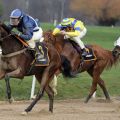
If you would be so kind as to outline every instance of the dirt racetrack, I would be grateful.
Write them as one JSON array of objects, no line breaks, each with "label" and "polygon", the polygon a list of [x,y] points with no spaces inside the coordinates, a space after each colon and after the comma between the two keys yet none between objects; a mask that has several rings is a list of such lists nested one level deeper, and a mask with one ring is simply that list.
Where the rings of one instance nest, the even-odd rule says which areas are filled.
[{"label": "dirt racetrack", "polygon": [[112,98],[112,102],[108,103],[103,99],[97,99],[89,101],[88,105],[84,103],[83,100],[74,100],[56,101],[54,103],[54,113],[52,113],[48,112],[48,101],[45,101],[43,100],[38,103],[37,104],[29,114],[25,116],[21,115],[21,114],[25,108],[29,105],[30,101],[26,101],[14,102],[11,104],[10,104],[7,102],[0,102],[0,120],[120,120],[120,99],[118,98]]}]

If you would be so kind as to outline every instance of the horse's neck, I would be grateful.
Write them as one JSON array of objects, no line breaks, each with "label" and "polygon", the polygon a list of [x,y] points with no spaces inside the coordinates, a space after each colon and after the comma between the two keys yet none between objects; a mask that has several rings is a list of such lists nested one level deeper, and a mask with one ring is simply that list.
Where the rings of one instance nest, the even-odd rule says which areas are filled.
[{"label": "horse's neck", "polygon": [[13,36],[9,36],[9,37],[4,39],[2,43],[2,47],[1,45],[2,49],[2,53],[4,54],[7,54],[12,53],[18,51],[22,49],[22,44]]},{"label": "horse's neck", "polygon": [[4,24],[1,25],[5,31],[6,32],[9,34],[10,32],[9,28]]},{"label": "horse's neck", "polygon": [[61,52],[62,51],[64,46],[64,42],[63,41],[58,39],[57,41],[57,38],[54,44],[55,48],[59,51],[57,52]]}]

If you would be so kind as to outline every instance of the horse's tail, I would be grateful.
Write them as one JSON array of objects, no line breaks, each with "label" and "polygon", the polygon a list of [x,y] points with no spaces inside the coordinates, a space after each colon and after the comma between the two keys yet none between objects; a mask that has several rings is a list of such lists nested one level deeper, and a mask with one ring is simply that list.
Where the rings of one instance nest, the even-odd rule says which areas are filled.
[{"label": "horse's tail", "polygon": [[111,57],[111,51],[108,51],[109,55],[108,53],[109,56],[107,56],[106,60],[107,58],[106,62],[107,60],[106,69],[110,69],[114,64],[116,66],[118,64],[119,60],[118,58],[120,57],[115,57],[112,55]]},{"label": "horse's tail", "polygon": [[61,69],[62,73],[65,77],[75,77],[77,75],[73,72],[72,71],[70,62],[65,56],[61,55],[62,65]]}]

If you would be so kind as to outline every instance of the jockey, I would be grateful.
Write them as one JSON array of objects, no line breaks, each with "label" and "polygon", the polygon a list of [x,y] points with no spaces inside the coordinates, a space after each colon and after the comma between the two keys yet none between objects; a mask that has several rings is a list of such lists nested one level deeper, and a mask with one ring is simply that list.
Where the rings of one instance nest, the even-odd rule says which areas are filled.
[{"label": "jockey", "polygon": [[89,49],[85,48],[85,46],[81,40],[81,38],[83,38],[86,34],[87,30],[84,25],[83,22],[82,22],[79,20],[77,20],[73,18],[64,18],[60,24],[58,25],[57,26],[53,31],[53,35],[55,35],[59,33],[65,35],[65,37],[64,35],[65,39],[70,38],[70,40],[72,40],[76,42],[80,47],[82,50],[82,56],[86,56],[88,54],[88,50]]},{"label": "jockey", "polygon": [[42,37],[43,32],[41,28],[40,28],[35,20],[30,16],[24,13],[19,9],[16,9],[12,11],[10,15],[10,22],[8,26],[8,27],[11,31],[14,27],[15,28],[21,33],[16,33],[19,37],[23,39],[28,43],[29,47],[35,49],[36,53],[36,58],[37,56],[36,60],[38,61],[42,61],[40,60],[44,59],[40,52],[37,48],[36,43],[35,45],[35,40],[40,40]]}]

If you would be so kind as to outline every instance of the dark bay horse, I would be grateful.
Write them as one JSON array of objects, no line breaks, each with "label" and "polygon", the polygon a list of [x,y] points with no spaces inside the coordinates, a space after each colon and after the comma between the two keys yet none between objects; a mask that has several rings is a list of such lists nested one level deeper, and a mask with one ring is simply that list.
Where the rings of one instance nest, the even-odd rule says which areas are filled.
[{"label": "dark bay horse", "polygon": [[48,32],[44,32],[44,39],[45,41],[50,43],[53,44],[61,55],[64,60],[62,60],[62,72],[64,72],[64,75],[67,76],[72,76],[77,73],[81,73],[82,72],[87,71],[88,73],[92,78],[93,79],[92,84],[89,95],[87,97],[85,101],[87,103],[92,96],[94,92],[95,92],[97,88],[97,84],[99,84],[99,85],[103,91],[104,94],[106,98],[106,100],[110,101],[110,98],[104,82],[100,76],[105,68],[111,68],[113,64],[117,63],[119,56],[113,56],[112,52],[108,50],[106,50],[101,47],[97,45],[89,45],[92,50],[93,50],[95,55],[96,55],[96,60],[88,61],[84,61],[81,67],[81,62],[81,58],[79,53],[78,52],[71,43],[70,40],[65,40],[63,35],[60,34],[56,36],[53,36],[51,31],[46,31]]},{"label": "dark bay horse", "polygon": [[31,64],[34,59],[33,55],[32,55],[30,50],[27,50],[24,46],[16,37],[17,36],[11,35],[11,34],[5,24],[0,23],[0,45],[2,49],[2,55],[1,59],[2,65],[0,71],[0,79],[5,78],[6,82],[6,85],[8,85],[8,96],[10,100],[11,96],[11,94],[9,82],[9,78],[19,78],[21,79],[25,77],[23,76],[35,75],[36,78],[41,85],[40,89],[37,96],[32,102],[25,110],[25,112],[27,112],[31,111],[34,106],[37,102],[43,95],[45,90],[48,95],[49,99],[49,111],[53,112],[53,107],[54,93],[52,89],[49,85],[50,81],[52,80],[55,73],[59,68],[61,64],[61,60],[59,55],[57,51],[52,44],[46,43],[44,44],[46,45],[48,49],[48,53],[50,61],[48,66],[34,66],[30,72],[27,72],[30,70],[31,66]]}]

